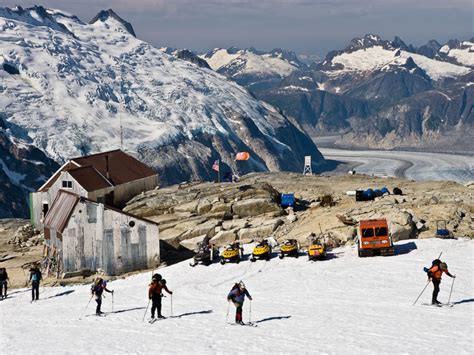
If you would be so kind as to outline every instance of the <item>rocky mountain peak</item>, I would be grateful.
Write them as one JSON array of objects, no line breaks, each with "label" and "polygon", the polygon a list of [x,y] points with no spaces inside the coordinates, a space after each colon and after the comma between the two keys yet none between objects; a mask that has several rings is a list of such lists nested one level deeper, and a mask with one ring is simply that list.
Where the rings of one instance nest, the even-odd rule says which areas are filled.
[{"label": "rocky mountain peak", "polygon": [[384,40],[379,36],[374,34],[367,34],[361,38],[355,38],[350,41],[349,45],[345,48],[344,52],[349,53],[361,49],[365,49],[370,48],[376,46],[381,46],[387,49],[392,47],[390,41]]},{"label": "rocky mountain peak", "polygon": [[0,8],[0,17],[17,21],[19,21],[35,26],[46,26],[56,31],[60,31],[69,35],[73,35],[64,25],[56,20],[52,14],[50,14],[54,11],[45,8],[42,6],[37,5],[25,9],[19,5],[13,8],[4,7],[6,8]]},{"label": "rocky mountain peak", "polygon": [[111,9],[107,9],[109,10],[101,10],[89,23],[89,24],[93,24],[97,22],[98,21],[105,22],[109,20],[111,18],[117,21],[123,26],[126,31],[135,37],[136,37],[135,31],[130,23],[119,16],[116,12]]}]

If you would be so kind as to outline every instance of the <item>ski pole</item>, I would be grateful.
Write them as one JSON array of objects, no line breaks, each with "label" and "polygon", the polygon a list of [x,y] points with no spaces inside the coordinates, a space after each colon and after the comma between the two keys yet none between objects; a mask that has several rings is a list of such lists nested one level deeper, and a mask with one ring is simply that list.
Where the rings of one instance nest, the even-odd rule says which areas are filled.
[{"label": "ski pole", "polygon": [[114,311],[114,292],[112,292],[112,314]]},{"label": "ski pole", "polygon": [[430,281],[429,279],[427,283],[419,295],[416,299],[414,303],[412,304],[415,305],[418,300],[421,296],[429,284],[430,282]]},{"label": "ski pole", "polygon": [[253,318],[251,318],[252,312],[252,300],[250,300],[249,311],[249,323],[253,322],[252,321],[251,319]]},{"label": "ski pole", "polygon": [[228,323],[228,319],[230,306],[230,301],[228,301],[228,304],[226,318],[226,325]]},{"label": "ski pole", "polygon": [[170,298],[171,306],[171,310],[170,314],[171,312],[171,317],[173,317],[173,296],[172,293]]},{"label": "ski pole", "polygon": [[147,310],[148,310],[151,299],[149,299],[145,312],[143,317],[142,322],[144,322],[147,312]]},{"label": "ski pole", "polygon": [[451,294],[452,296],[453,287],[455,279],[455,278],[454,276],[452,283],[450,292],[448,301],[448,305],[450,304]]}]

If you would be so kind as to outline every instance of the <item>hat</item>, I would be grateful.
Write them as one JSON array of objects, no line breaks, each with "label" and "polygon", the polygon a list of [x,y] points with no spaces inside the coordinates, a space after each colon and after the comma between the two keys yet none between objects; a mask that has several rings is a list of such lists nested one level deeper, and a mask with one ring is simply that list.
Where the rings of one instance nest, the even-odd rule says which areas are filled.
[{"label": "hat", "polygon": [[441,265],[441,269],[443,270],[447,270],[448,268],[447,264],[444,262],[442,262]]}]

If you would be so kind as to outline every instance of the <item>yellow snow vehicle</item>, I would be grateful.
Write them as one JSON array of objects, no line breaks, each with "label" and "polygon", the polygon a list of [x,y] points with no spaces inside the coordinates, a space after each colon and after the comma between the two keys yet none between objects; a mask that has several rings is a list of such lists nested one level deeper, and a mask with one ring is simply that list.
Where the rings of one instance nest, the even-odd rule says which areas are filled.
[{"label": "yellow snow vehicle", "polygon": [[293,256],[297,258],[298,257],[299,247],[298,242],[294,239],[288,239],[281,245],[279,258],[282,259],[286,256]]},{"label": "yellow snow vehicle", "polygon": [[264,239],[256,245],[253,249],[252,254],[251,261],[254,262],[258,259],[264,259],[268,261],[271,257],[272,249],[271,245],[268,242],[268,240]]},{"label": "yellow snow vehicle", "polygon": [[227,245],[224,251],[222,252],[221,257],[220,263],[223,265],[227,262],[234,262],[238,263],[241,261],[242,257],[242,249],[240,246],[239,242],[235,242],[232,244]]},{"label": "yellow snow vehicle", "polygon": [[308,258],[310,261],[313,260],[318,260],[326,258],[327,254],[327,249],[326,245],[317,238],[314,238],[310,240],[310,244],[308,247]]}]

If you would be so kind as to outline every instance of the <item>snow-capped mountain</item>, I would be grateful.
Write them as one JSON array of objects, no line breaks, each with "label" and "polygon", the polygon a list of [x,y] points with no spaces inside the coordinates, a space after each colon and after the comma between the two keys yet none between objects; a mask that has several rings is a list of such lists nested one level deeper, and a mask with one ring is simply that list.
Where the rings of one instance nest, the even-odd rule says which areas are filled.
[{"label": "snow-capped mountain", "polygon": [[362,38],[353,39],[345,49],[330,52],[321,63],[312,65],[309,69],[297,70],[272,87],[254,91],[256,96],[282,109],[285,114],[295,117],[310,134],[341,133],[352,132],[345,144],[354,144],[391,147],[403,145],[410,146],[428,146],[442,141],[448,145],[458,144],[464,149],[474,149],[473,137],[474,113],[471,106],[474,101],[474,68],[471,64],[474,59],[472,41],[451,41],[441,46],[434,40],[419,48],[406,45],[398,36],[391,42],[374,35],[367,35]]},{"label": "snow-capped mountain", "polygon": [[197,65],[202,68],[204,68],[211,69],[211,68],[207,62],[199,56],[192,51],[187,49],[179,49],[168,47],[161,47],[160,50],[167,54],[172,55],[177,58],[180,59],[188,61]]},{"label": "snow-capped mountain", "polygon": [[[258,101],[243,88],[213,71],[171,56],[136,38],[132,26],[110,10],[100,12],[89,25],[68,13],[36,6],[32,8],[0,8],[0,69],[2,93],[1,113],[4,118],[5,134],[42,150],[49,157],[60,163],[72,157],[120,147],[123,139],[123,149],[135,152],[139,158],[157,169],[164,184],[195,178],[212,178],[214,174],[210,168],[214,160],[219,159],[236,173],[270,170],[301,170],[304,155],[312,155],[316,166],[325,161],[308,136],[270,105]],[[251,159],[243,164],[234,160],[235,152],[250,151]]]},{"label": "snow-capped mountain", "polygon": [[224,75],[242,85],[250,87],[255,86],[261,86],[273,81],[286,77],[294,71],[305,66],[298,58],[294,52],[280,49],[274,49],[268,52],[258,50],[252,47],[247,49],[240,49],[233,47],[226,49],[216,48],[200,56],[210,65],[210,67],[214,70]]}]

